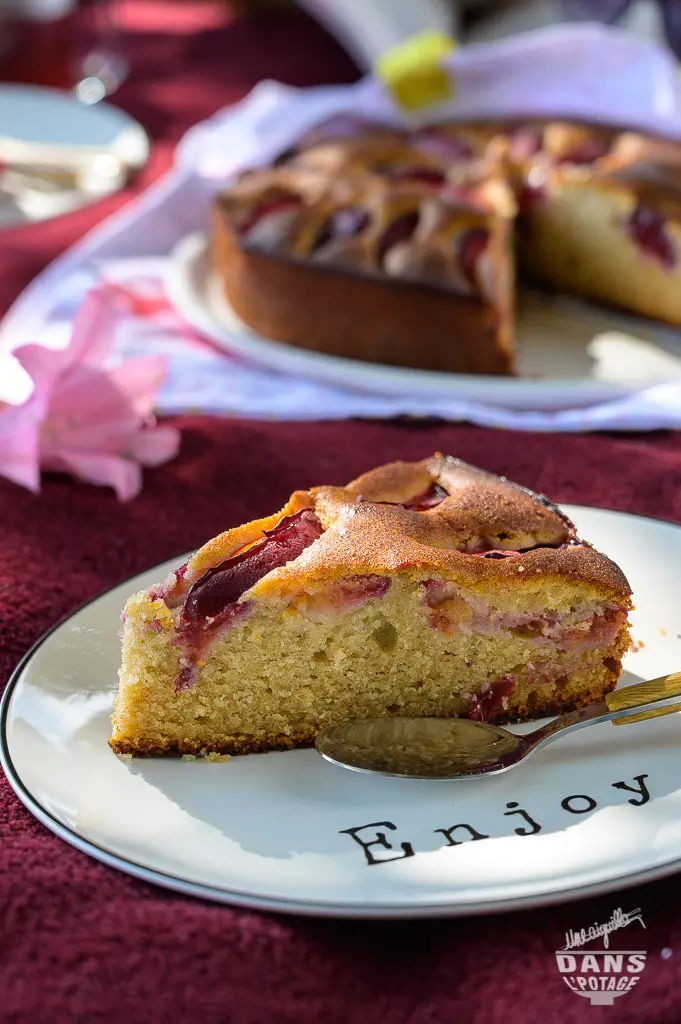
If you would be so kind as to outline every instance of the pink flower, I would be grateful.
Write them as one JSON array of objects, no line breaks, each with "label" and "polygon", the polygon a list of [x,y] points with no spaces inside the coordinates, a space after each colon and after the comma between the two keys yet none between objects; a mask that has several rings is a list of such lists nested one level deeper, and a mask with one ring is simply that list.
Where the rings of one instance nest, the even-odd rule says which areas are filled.
[{"label": "pink flower", "polygon": [[179,446],[179,432],[173,428],[156,426],[152,414],[154,397],[167,371],[166,360],[160,356],[137,358],[109,370],[103,365],[113,346],[114,333],[121,308],[121,297],[105,286],[88,295],[75,320],[71,339],[67,348],[59,351],[32,344],[14,350],[14,355],[32,379],[35,388],[26,402],[19,406],[0,404],[0,474],[36,492],[40,490],[40,468],[69,472],[80,479],[96,484],[113,486],[120,501],[130,500],[142,489],[142,466],[157,466],[176,456]]}]

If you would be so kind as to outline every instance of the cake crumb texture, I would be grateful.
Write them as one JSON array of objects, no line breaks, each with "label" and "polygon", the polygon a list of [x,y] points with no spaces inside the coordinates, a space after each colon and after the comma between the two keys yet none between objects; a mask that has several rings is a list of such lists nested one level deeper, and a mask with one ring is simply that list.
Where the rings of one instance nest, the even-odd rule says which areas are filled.
[{"label": "cake crumb texture", "polygon": [[[198,653],[187,646],[183,607],[198,574],[179,573],[171,601],[157,587],[134,595],[126,604],[119,691],[115,703],[111,747],[120,754],[215,757],[309,745],[322,728],[355,717],[395,715],[471,716],[502,722],[554,714],[600,700],[618,681],[622,657],[630,644],[627,615],[631,604],[629,586],[617,565],[578,539],[571,523],[547,499],[439,454],[419,464],[398,463],[372,471],[344,488],[317,488],[301,493],[285,508],[302,507],[304,517],[315,513],[326,528],[293,560],[268,572],[236,600],[240,615],[231,614]],[[273,517],[222,534],[193,557],[203,573],[225,564],[243,560],[244,546],[265,542]],[[496,551],[490,543],[511,545]]]}]

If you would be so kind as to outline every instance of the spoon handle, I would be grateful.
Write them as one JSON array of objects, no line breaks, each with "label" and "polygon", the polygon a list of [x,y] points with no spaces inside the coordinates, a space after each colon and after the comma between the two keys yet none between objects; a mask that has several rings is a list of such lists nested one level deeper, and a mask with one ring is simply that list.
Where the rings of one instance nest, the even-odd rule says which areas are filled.
[{"label": "spoon handle", "polygon": [[[674,697],[681,696],[681,673],[676,672],[614,691],[604,697],[610,712],[630,710],[644,705]],[[673,704],[647,710],[637,715],[628,715],[611,719],[614,725],[631,724],[651,718],[673,713],[681,710],[681,704]]]},{"label": "spoon handle", "polygon": [[[524,737],[525,752],[536,751],[566,733],[591,725],[608,722],[618,725],[631,724],[681,710],[681,703],[672,701],[676,697],[681,697],[681,673],[673,673],[668,675],[620,689],[609,693],[603,701],[562,715]],[[636,708],[642,708],[641,713],[636,713]]]},{"label": "spoon handle", "polygon": [[615,711],[638,707],[638,706],[668,697],[681,696],[681,672],[677,672],[612,691],[605,699],[610,711]]}]

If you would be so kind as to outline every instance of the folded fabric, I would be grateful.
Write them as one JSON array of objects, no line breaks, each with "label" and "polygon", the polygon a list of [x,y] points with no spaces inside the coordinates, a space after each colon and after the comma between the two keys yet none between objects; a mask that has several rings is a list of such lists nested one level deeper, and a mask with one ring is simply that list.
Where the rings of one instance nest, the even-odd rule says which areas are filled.
[{"label": "folded fabric", "polygon": [[[372,393],[370,386],[356,388],[275,372],[232,352],[219,350],[171,308],[164,285],[171,266],[171,251],[185,236],[204,229],[214,193],[242,167],[266,163],[308,128],[336,114],[354,111],[399,123],[401,117],[387,89],[371,75],[356,84],[300,90],[269,82],[261,83],[246,100],[192,129],[178,147],[175,169],[123,211],[108,220],[39,275],[13,306],[0,331],[0,398],[17,402],[29,386],[10,352],[40,337],[41,344],[59,348],[70,335],[72,323],[88,289],[116,286],[124,290],[128,300],[117,331],[112,359],[119,362],[132,356],[162,354],[168,359],[168,373],[155,400],[157,412],[202,411],[284,419],[340,419],[348,417],[435,416],[493,426],[537,430],[652,429],[678,426],[681,419],[681,380],[643,388],[630,395],[586,406],[582,393],[556,411],[505,408],[503,401],[471,402],[451,391],[427,395]],[[592,25],[554,27],[505,41],[466,48],[446,57],[447,70],[457,84],[450,102],[436,113],[454,118],[536,116],[576,117],[626,126],[638,125],[681,140],[681,88],[675,64],[668,51],[615,29]]]}]

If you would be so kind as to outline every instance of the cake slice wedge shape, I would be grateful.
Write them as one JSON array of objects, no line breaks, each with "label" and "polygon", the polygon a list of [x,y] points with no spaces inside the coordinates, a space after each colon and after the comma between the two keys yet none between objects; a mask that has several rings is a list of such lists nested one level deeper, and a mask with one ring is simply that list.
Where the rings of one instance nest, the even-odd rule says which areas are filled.
[{"label": "cake slice wedge shape", "polygon": [[140,755],[238,754],[310,745],[321,728],[351,718],[388,715],[467,716],[486,721],[508,721],[558,713],[599,700],[616,685],[629,637],[630,588],[619,566],[579,538],[572,523],[548,499],[452,457],[438,454],[419,463],[396,462],[373,469],[344,487],[326,486],[295,492],[281,511],[214,537],[164,581],[131,597],[123,613],[122,656],[110,744],[117,753]]}]

